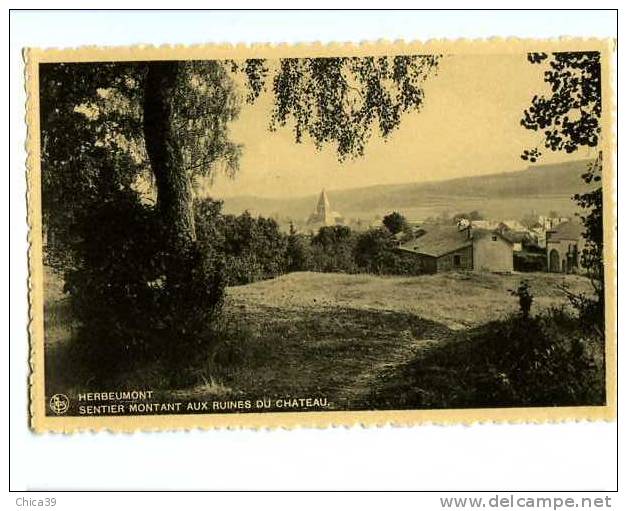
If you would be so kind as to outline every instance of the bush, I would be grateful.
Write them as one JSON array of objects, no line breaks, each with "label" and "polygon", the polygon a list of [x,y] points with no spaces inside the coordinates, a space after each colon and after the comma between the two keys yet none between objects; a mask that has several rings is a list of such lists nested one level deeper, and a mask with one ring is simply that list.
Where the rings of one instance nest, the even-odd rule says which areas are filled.
[{"label": "bush", "polygon": [[275,277],[287,272],[287,238],[280,230],[276,221],[262,217],[253,218],[247,211],[240,215],[221,215],[222,202],[205,199],[197,202],[195,209],[196,228],[198,241],[202,246],[220,253],[225,260],[225,277],[227,285],[240,285]]},{"label": "bush", "polygon": [[418,357],[389,377],[387,381],[368,398],[369,405],[377,407],[428,408],[504,407],[519,406],[568,406],[601,405],[605,403],[603,339],[593,334],[583,334],[577,319],[568,314],[562,309],[554,309],[533,317],[525,317],[523,313],[501,320],[488,323],[457,337],[444,345]]},{"label": "bush", "polygon": [[154,208],[141,204],[135,192],[121,191],[96,204],[78,219],[77,228],[80,241],[74,247],[74,266],[65,273],[65,290],[69,293],[74,314],[81,323],[75,345],[97,377],[102,378],[143,362],[160,359],[177,369],[193,354],[212,343],[210,325],[221,308],[224,292],[223,267],[216,252],[194,241],[174,250],[166,243],[165,230],[159,221]]},{"label": "bush", "polygon": [[547,264],[545,252],[534,252],[527,250],[519,253],[514,253],[513,260],[514,270],[524,272],[545,272]]},{"label": "bush", "polygon": [[353,273],[357,271],[357,267],[354,258],[354,254],[355,238],[350,228],[345,226],[326,226],[320,228],[317,234],[314,235],[311,240],[311,267],[312,271],[331,272]]},{"label": "bush", "polygon": [[296,232],[292,223],[290,225],[290,231],[287,239],[286,254],[286,272],[305,271],[311,268],[311,253],[309,241],[305,236]]},{"label": "bush", "polygon": [[564,309],[552,309],[534,317],[530,315],[533,298],[529,283],[523,279],[516,290],[509,292],[518,298],[520,312],[518,316],[506,321],[495,322],[488,325],[486,337],[480,348],[489,377],[485,379],[484,391],[490,388],[495,399],[513,403],[543,405],[572,405],[597,403],[604,399],[603,362],[594,361],[593,351],[599,339],[583,335],[577,320],[565,313]]},{"label": "bush", "polygon": [[380,274],[384,272],[384,268],[388,265],[389,254],[394,249],[392,233],[386,228],[380,228],[376,229],[372,229],[360,234],[357,238],[355,249],[355,260],[358,266],[367,272]]},{"label": "bush", "polygon": [[418,275],[423,273],[420,266],[412,255],[407,255],[397,250],[394,237],[390,233],[387,228],[378,228],[376,229],[370,229],[358,235],[355,247],[355,261],[361,271],[379,274],[402,275]]},{"label": "bush", "polygon": [[595,296],[590,296],[584,293],[573,293],[565,286],[561,286],[562,290],[566,295],[573,308],[576,310],[580,325],[584,332],[592,332],[599,336],[604,336],[605,326],[605,315],[604,300],[599,297],[598,290],[595,289]]},{"label": "bush", "polygon": [[533,296],[531,292],[529,284],[527,280],[522,280],[516,290],[510,290],[510,294],[518,298],[520,314],[523,320],[528,320],[530,314],[531,308],[533,301]]},{"label": "bush", "polygon": [[248,284],[262,280],[268,277],[262,265],[254,254],[248,254],[238,255],[240,256],[229,255],[225,255],[225,273],[227,285],[232,286]]},{"label": "bush", "polygon": [[406,254],[396,250],[392,250],[387,253],[383,266],[383,273],[391,275],[410,275],[412,276],[423,275],[425,272],[424,268],[418,262],[415,256],[411,254]]},{"label": "bush", "polygon": [[593,361],[588,344],[594,343],[593,339],[580,336],[577,329],[572,327],[573,320],[567,321],[564,316],[553,311],[540,316],[525,319],[522,315],[506,321],[491,324],[491,329],[474,360],[483,358],[484,377],[478,386],[478,393],[494,403],[543,406],[597,404],[604,400],[603,372]]}]

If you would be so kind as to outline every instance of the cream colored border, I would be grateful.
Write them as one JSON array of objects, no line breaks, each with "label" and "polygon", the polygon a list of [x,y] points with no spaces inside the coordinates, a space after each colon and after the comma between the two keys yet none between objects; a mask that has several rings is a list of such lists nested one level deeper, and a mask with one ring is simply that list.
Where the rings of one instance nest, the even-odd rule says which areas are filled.
[{"label": "cream colored border", "polygon": [[[616,212],[614,184],[615,178],[614,93],[611,78],[615,42],[611,40],[562,38],[550,40],[518,39],[460,40],[435,40],[424,43],[382,42],[356,44],[232,45],[102,47],[85,47],[73,49],[25,49],[28,139],[27,143],[28,209],[30,250],[29,255],[30,338],[31,344],[30,409],[32,429],[37,432],[70,432],[82,430],[106,430],[117,431],[230,428],[280,428],[346,426],[359,424],[367,426],[398,425],[498,422],[547,422],[614,419],[616,414]],[[600,51],[602,55],[603,120],[604,180],[604,221],[605,233],[607,328],[606,356],[607,406],[594,407],[529,408],[350,412],[303,412],[113,417],[47,417],[45,413],[44,374],[42,224],[41,211],[39,89],[38,63],[50,62],[123,61],[303,57],[417,54],[433,53],[454,54],[504,54],[534,52],[574,51]]]}]

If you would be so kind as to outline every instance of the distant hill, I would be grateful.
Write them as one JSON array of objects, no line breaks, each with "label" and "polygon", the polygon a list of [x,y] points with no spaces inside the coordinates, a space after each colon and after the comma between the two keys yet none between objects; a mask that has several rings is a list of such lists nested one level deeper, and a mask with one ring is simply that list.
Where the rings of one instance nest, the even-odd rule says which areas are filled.
[{"label": "distant hill", "polygon": [[[585,190],[586,186],[581,177],[590,160],[579,160],[571,162],[531,166],[526,170],[432,182],[382,185],[327,192],[332,207],[347,218],[356,217],[367,219],[396,210],[411,218],[422,218],[444,211],[452,213],[475,208],[487,216],[519,217],[532,209],[541,214],[549,213],[544,209],[553,209],[568,216],[576,208],[571,199],[573,194]],[[317,195],[303,197],[280,199],[245,196],[224,199],[224,212],[237,214],[247,210],[256,215],[289,217],[299,221],[309,216],[316,203]]]}]

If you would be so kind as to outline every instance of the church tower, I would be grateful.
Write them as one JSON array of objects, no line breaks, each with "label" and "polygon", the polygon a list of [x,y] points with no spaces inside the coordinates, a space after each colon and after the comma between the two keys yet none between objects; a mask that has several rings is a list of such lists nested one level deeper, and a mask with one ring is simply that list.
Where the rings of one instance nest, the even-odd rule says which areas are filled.
[{"label": "church tower", "polygon": [[321,192],[317,202],[315,210],[308,219],[308,225],[317,226],[332,226],[337,224],[341,219],[340,215],[336,212],[332,211],[328,197],[324,188]]},{"label": "church tower", "polygon": [[318,222],[328,226],[334,224],[335,222],[327,195],[324,188],[321,193],[317,204],[316,211],[316,215]]}]

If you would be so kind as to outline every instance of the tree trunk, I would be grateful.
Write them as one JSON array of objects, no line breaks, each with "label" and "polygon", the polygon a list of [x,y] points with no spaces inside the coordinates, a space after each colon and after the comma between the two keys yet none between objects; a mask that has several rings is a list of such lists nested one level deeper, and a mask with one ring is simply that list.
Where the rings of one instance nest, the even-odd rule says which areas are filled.
[{"label": "tree trunk", "polygon": [[182,149],[174,124],[174,100],[181,64],[177,62],[149,62],[144,89],[143,116],[143,125],[146,149],[155,178],[157,190],[157,206],[163,221],[174,243],[179,244],[195,239],[195,230],[193,208],[193,190],[190,176],[184,167]]}]

